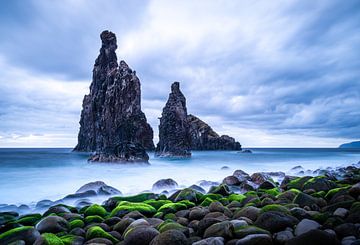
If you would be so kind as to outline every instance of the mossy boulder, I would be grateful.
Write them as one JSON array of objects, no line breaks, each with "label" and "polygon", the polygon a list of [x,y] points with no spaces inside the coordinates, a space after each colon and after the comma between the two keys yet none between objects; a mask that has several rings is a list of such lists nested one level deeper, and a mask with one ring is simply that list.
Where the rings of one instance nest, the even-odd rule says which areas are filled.
[{"label": "mossy boulder", "polygon": [[200,198],[199,203],[200,201],[200,203],[204,201],[206,198],[210,198],[210,199],[218,201],[222,198],[223,198],[223,196],[219,194],[215,194],[209,193],[204,195]]},{"label": "mossy boulder", "polygon": [[173,213],[169,213],[165,215],[164,216],[164,220],[171,220],[175,221],[177,218],[177,216]]},{"label": "mossy boulder", "polygon": [[231,202],[233,201],[237,201],[241,203],[245,198],[246,200],[246,196],[242,194],[232,194],[228,196],[228,200]]},{"label": "mossy boulder", "polygon": [[317,203],[317,198],[313,197],[312,196],[305,193],[300,192],[295,198],[293,202],[301,207],[305,207],[306,206],[310,207],[315,204]]},{"label": "mossy boulder", "polygon": [[275,197],[281,193],[280,189],[276,187],[273,188],[264,190],[260,190],[267,194],[272,196]]},{"label": "mossy boulder", "polygon": [[169,200],[159,200],[149,199],[151,200],[147,200],[142,203],[148,204],[152,206],[156,209],[158,209],[165,204],[169,203],[173,203]]},{"label": "mossy boulder", "polygon": [[17,220],[16,219],[16,223],[23,224],[21,225],[28,226],[33,226],[43,217],[39,214],[28,214],[30,215],[26,215],[21,217]]},{"label": "mossy boulder", "polygon": [[270,211],[275,211],[283,213],[290,214],[289,210],[285,207],[279,204],[269,204],[271,205],[267,205],[263,207],[262,206],[260,213],[264,213]]},{"label": "mossy boulder", "polygon": [[150,193],[143,193],[131,196],[120,196],[109,198],[116,201],[118,202],[118,203],[122,201],[133,202],[143,202],[147,200],[153,199],[157,199],[159,196],[158,194],[152,193],[148,192]]},{"label": "mossy boulder", "polygon": [[95,238],[104,238],[109,240],[115,243],[119,242],[120,241],[113,236],[102,229],[102,228],[98,226],[94,226],[90,228],[89,228],[86,233],[86,239],[89,240]]},{"label": "mossy boulder", "polygon": [[230,194],[230,190],[228,186],[226,184],[222,184],[218,186],[212,186],[209,191],[209,193],[215,194],[219,194],[223,196],[228,196]]},{"label": "mossy boulder", "polygon": [[271,235],[269,231],[263,229],[256,226],[239,226],[241,227],[237,227],[234,229],[234,233],[233,233],[235,238],[240,239],[249,235],[256,234],[264,234]]},{"label": "mossy boulder", "polygon": [[174,213],[180,210],[187,209],[187,205],[183,203],[179,202],[180,203],[169,203],[165,204],[158,209],[158,212],[161,212],[165,214],[170,213]]},{"label": "mossy boulder", "polygon": [[303,190],[303,186],[306,182],[312,178],[311,176],[306,176],[302,177],[299,177],[295,179],[290,181],[285,187],[287,190],[292,189]]},{"label": "mossy boulder", "polygon": [[87,216],[97,215],[101,217],[105,217],[107,213],[107,212],[104,207],[101,207],[103,206],[96,204],[94,204],[90,206],[84,211],[84,215]]},{"label": "mossy boulder", "polygon": [[335,188],[328,191],[324,197],[326,198],[324,199],[330,200],[334,197],[338,195],[343,195],[348,193],[348,191],[349,187],[338,187],[340,188]]},{"label": "mossy boulder", "polygon": [[[154,215],[157,211],[154,207],[148,204],[144,203],[140,203],[124,201],[121,201],[117,206],[111,213],[110,216],[122,216],[132,211],[137,211],[144,215],[149,216]],[[164,205],[170,205],[171,203],[167,204]]]},{"label": "mossy boulder", "polygon": [[185,205],[186,205],[187,208],[191,208],[195,206],[195,203],[192,202],[188,200],[183,200],[179,202],[177,202]]},{"label": "mossy boulder", "polygon": [[159,225],[158,228],[159,232],[162,233],[169,230],[178,230],[182,232],[186,232],[187,230],[187,228],[178,223],[168,220]]},{"label": "mossy boulder", "polygon": [[26,242],[28,244],[32,244],[34,243],[36,239],[40,237],[40,233],[33,227],[29,226],[21,226],[23,227],[18,227],[7,231],[1,234],[0,235],[0,244],[9,244],[18,240],[22,240]]},{"label": "mossy boulder", "polygon": [[210,205],[211,203],[215,201],[215,200],[212,199],[208,197],[207,197],[201,202],[200,206],[201,206],[205,207]]},{"label": "mossy boulder", "polygon": [[104,221],[104,218],[100,217],[102,216],[96,215],[93,215],[89,216],[85,217],[85,219],[84,220],[86,224],[96,223],[100,223]]},{"label": "mossy boulder", "polygon": [[323,176],[316,176],[318,177],[314,177],[306,181],[303,186],[303,190],[309,189],[313,189],[318,192],[319,191],[328,191],[337,187],[337,184],[333,181],[329,180],[327,177]]},{"label": "mossy boulder", "polygon": [[79,228],[77,227],[82,228],[86,225],[85,224],[84,221],[83,221],[79,219],[74,219],[76,220],[72,220],[69,224],[70,224],[70,230],[74,229],[75,228]]},{"label": "mossy boulder", "polygon": [[202,195],[201,193],[194,190],[195,189],[188,188],[184,188],[186,189],[181,190],[173,199],[174,202],[178,202],[183,200],[187,200],[196,203],[198,202],[198,199],[200,199]]},{"label": "mossy boulder", "polygon": [[[56,235],[51,233],[45,233],[40,236],[42,237],[38,239],[42,241],[40,242],[39,240],[39,243],[46,245],[64,245],[63,241]],[[37,242],[38,244],[38,241]]]},{"label": "mossy boulder", "polygon": [[84,238],[80,236],[72,235],[63,235],[65,236],[61,236],[60,238],[64,244],[65,245],[72,245],[83,244],[84,242]]}]

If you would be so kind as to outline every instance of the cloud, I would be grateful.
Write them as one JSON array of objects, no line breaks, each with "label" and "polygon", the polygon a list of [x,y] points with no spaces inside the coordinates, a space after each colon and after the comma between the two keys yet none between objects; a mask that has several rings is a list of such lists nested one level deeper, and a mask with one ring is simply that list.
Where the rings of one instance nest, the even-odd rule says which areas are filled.
[{"label": "cloud", "polygon": [[[0,92],[5,95],[0,101],[1,128],[4,135],[15,133],[22,127],[25,135],[36,133],[46,135],[60,133],[76,135],[82,99],[90,83],[92,66],[100,46],[99,33],[104,29],[110,29],[118,35],[118,59],[124,59],[136,71],[142,82],[142,106],[157,135],[158,118],[167,98],[172,80],[180,81],[182,89],[187,98],[188,111],[204,119],[217,131],[235,136],[243,145],[256,146],[306,145],[336,146],[343,141],[360,138],[360,113],[358,109],[360,102],[360,63],[356,51],[360,46],[360,7],[358,1],[275,1],[183,1],[179,2],[159,1],[68,1],[28,1],[24,6],[15,0],[2,8],[15,14],[1,14],[0,30],[7,35],[0,38],[0,53],[6,76],[0,79]],[[29,113],[28,125],[13,122],[24,114]],[[50,117],[58,117],[57,123],[52,124]],[[17,81],[10,84],[5,83],[8,79]],[[21,72],[7,72],[18,68]]]}]

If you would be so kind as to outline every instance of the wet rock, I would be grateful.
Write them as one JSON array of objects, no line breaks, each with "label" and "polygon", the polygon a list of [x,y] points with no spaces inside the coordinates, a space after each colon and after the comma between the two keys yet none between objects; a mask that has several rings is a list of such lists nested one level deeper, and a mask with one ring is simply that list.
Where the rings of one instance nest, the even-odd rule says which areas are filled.
[{"label": "wet rock", "polygon": [[277,244],[284,244],[295,236],[293,234],[290,230],[285,230],[274,234],[274,240],[276,243]]},{"label": "wet rock", "polygon": [[240,185],[240,183],[241,183],[237,177],[233,176],[228,176],[224,178],[222,182],[223,184],[230,185]]},{"label": "wet rock", "polygon": [[113,245],[113,242],[111,240],[104,238],[94,238],[89,240],[84,244],[87,245],[99,245],[97,244],[106,245]]},{"label": "wet rock", "polygon": [[207,193],[206,192],[203,188],[197,185],[191,185],[189,188],[199,192],[203,194]]},{"label": "wet rock", "polygon": [[259,185],[259,189],[271,189],[276,187],[276,185],[271,181],[267,180],[265,181]]},{"label": "wet rock", "polygon": [[233,176],[234,176],[240,180],[238,181],[244,182],[242,181],[251,180],[251,177],[248,175],[250,174],[248,174],[242,170],[235,170],[233,174]]},{"label": "wet rock", "polygon": [[56,233],[66,231],[68,230],[70,226],[69,225],[68,220],[67,222],[64,218],[57,216],[48,216],[39,221],[39,223],[37,223],[36,228],[39,232],[44,233]]},{"label": "wet rock", "polygon": [[288,227],[292,227],[298,223],[298,221],[296,218],[286,214],[274,211],[270,211],[264,213],[259,216],[254,224],[259,227],[269,231],[272,233],[281,231]]},{"label": "wet rock", "polygon": [[151,241],[150,245],[162,245],[166,244],[177,245],[186,245],[188,244],[187,239],[183,232],[176,230],[169,230],[162,233],[157,236]]},{"label": "wet rock", "polygon": [[234,138],[226,135],[219,136],[210,126],[195,116],[191,114],[187,116],[187,120],[189,125],[189,129],[191,140],[191,149],[194,150],[241,150],[241,146],[239,142],[236,142]]},{"label": "wet rock", "polygon": [[311,230],[301,235],[289,240],[286,244],[287,245],[302,245],[306,244],[317,245],[325,245],[323,244],[330,245],[340,245],[339,241],[338,241],[334,235],[322,230],[314,229],[316,230]]},{"label": "wet rock", "polygon": [[262,173],[258,172],[260,173],[255,173],[251,175],[251,180],[255,183],[259,185],[268,180],[271,181],[272,181],[271,177],[267,174],[266,173]]},{"label": "wet rock", "polygon": [[313,220],[306,219],[302,219],[297,225],[295,229],[295,235],[298,236],[307,232],[311,230],[318,229],[322,226],[317,222]]},{"label": "wet rock", "polygon": [[[142,160],[134,157],[138,155],[128,151],[129,145],[140,146],[131,149],[138,150],[138,148],[147,149],[154,149],[153,138],[153,132],[146,120],[145,114],[141,110],[141,101],[140,82],[135,72],[131,70],[127,64],[123,61],[118,64],[115,51],[117,48],[116,37],[114,33],[107,31],[103,31],[100,36],[102,41],[102,45],[98,58],[96,59],[93,71],[93,79],[90,88],[90,94],[85,96],[83,102],[83,109],[81,113],[80,125],[80,129],[78,137],[78,143],[74,151],[97,152],[104,158],[92,158],[97,161],[114,160],[128,162]],[[143,160],[147,162],[148,158],[147,153]],[[141,157],[143,152],[139,150]]]},{"label": "wet rock", "polygon": [[356,198],[360,195],[360,182],[352,186],[349,190],[349,194]]},{"label": "wet rock", "polygon": [[0,244],[8,244],[21,240],[25,242],[27,244],[33,244],[40,235],[39,231],[38,231],[32,227],[28,227],[24,226],[26,227],[19,227],[0,234]]},{"label": "wet rock", "polygon": [[310,179],[306,182],[305,183],[303,187],[304,190],[309,189],[313,189],[318,192],[319,191],[328,191],[332,189],[337,187],[337,186],[333,181],[329,180],[325,177],[321,176],[317,177],[313,177],[315,178]]},{"label": "wet rock", "polygon": [[232,237],[234,231],[234,227],[232,223],[229,221],[222,221],[224,222],[217,223],[212,225],[206,229],[204,234],[204,238],[213,237],[222,237],[226,239],[228,239]]},{"label": "wet rock", "polygon": [[353,236],[357,237],[359,235],[358,228],[355,224],[351,223],[346,223],[339,225],[334,228],[335,231],[338,236],[342,238],[345,237],[349,236]]},{"label": "wet rock", "polygon": [[149,227],[145,227],[141,226],[133,229],[126,233],[124,239],[124,245],[137,245],[150,244],[150,243],[156,236],[160,234],[155,228]]},{"label": "wet rock", "polygon": [[192,244],[195,245],[224,245],[224,238],[222,237],[210,237],[196,242],[194,243]]},{"label": "wet rock", "polygon": [[120,191],[113,187],[109,186],[102,181],[97,181],[93,182],[90,182],[80,187],[76,192],[76,194],[80,194],[90,192],[88,191],[92,191],[100,195],[120,195],[122,194]]},{"label": "wet rock", "polygon": [[247,206],[249,207],[245,207],[235,212],[234,217],[235,218],[246,217],[252,220],[252,221],[256,221],[259,215],[261,210],[259,208],[251,206]]},{"label": "wet rock", "polygon": [[171,92],[169,95],[168,101],[163,109],[162,115],[160,119],[159,132],[159,142],[157,145],[155,155],[163,157],[191,157],[191,138],[189,130],[189,125],[187,119],[187,115],[186,100],[184,96],[180,90],[180,86],[179,82],[174,82],[171,86]]},{"label": "wet rock", "polygon": [[177,182],[172,179],[168,178],[169,179],[162,179],[157,181],[153,184],[152,189],[157,191],[168,190],[172,190],[179,186],[178,185]]},{"label": "wet rock", "polygon": [[333,215],[336,216],[338,216],[342,218],[344,218],[348,215],[349,211],[347,209],[343,208],[338,208],[334,211]]},{"label": "wet rock", "polygon": [[272,245],[272,239],[270,235],[264,234],[251,234],[241,239],[236,242],[236,245],[254,245],[258,244],[265,245]]}]

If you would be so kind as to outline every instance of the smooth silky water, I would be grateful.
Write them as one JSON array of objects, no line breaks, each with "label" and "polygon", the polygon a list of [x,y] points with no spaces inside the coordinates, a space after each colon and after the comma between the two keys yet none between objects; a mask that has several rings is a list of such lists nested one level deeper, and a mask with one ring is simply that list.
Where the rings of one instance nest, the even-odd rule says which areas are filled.
[{"label": "smooth silky water", "polygon": [[[232,174],[234,170],[241,169],[249,173],[264,171],[282,171],[288,173],[292,167],[300,165],[307,169],[314,170],[320,168],[345,166],[358,163],[360,159],[360,150],[338,149],[283,149],[257,148],[252,150],[253,154],[224,151],[213,151],[193,152],[191,159],[175,159],[155,158],[154,154],[150,152],[150,165],[135,164],[87,163],[88,154],[71,152],[71,149],[0,149],[0,204],[22,204],[33,205],[38,201],[45,199],[56,200],[60,199],[68,194],[74,193],[80,187],[89,182],[100,180],[118,189],[125,195],[134,194],[147,190],[151,190],[153,183],[162,178],[173,178],[182,187],[190,186],[201,180],[220,181],[225,177]],[[224,166],[230,167],[227,169],[220,169]]]}]

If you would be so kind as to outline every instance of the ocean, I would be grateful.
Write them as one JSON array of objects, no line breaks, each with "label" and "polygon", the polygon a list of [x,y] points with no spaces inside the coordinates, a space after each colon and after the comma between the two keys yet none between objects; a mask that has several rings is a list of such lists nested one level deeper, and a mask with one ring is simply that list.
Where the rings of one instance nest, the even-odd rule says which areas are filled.
[{"label": "ocean", "polygon": [[[72,152],[69,148],[63,148],[47,149],[43,148],[31,149],[8,149],[2,148],[0,152],[0,204],[22,204],[33,205],[38,201],[45,199],[57,200],[69,194],[73,193],[83,185],[89,182],[100,180],[118,189],[125,195],[135,194],[147,190],[151,190],[153,183],[162,178],[172,178],[182,187],[190,186],[201,180],[208,180],[221,182],[223,178],[231,174],[237,169],[241,169],[250,174],[261,171],[282,171],[291,175],[291,168],[300,165],[306,170],[314,170],[321,168],[345,166],[358,163],[360,159],[360,149],[330,149],[308,148],[304,149],[258,148],[251,149],[252,153],[244,153],[224,151],[194,151],[191,159],[173,159],[155,158],[154,154],[150,152],[150,165],[135,164],[87,163],[88,154]],[[224,165],[229,168],[221,169]]]}]

